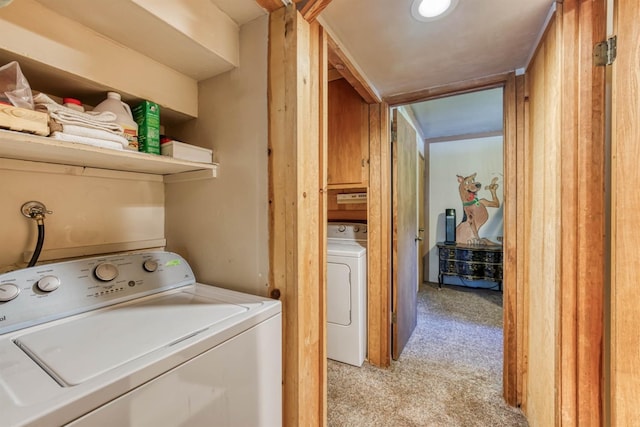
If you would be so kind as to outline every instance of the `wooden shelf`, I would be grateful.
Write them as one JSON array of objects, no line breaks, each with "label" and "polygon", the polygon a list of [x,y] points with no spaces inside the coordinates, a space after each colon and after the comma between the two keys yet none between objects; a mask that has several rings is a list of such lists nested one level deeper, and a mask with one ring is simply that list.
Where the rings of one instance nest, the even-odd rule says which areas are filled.
[{"label": "wooden shelf", "polygon": [[202,163],[180,160],[165,156],[134,152],[125,150],[115,150],[76,143],[66,142],[19,132],[0,130],[0,158],[95,168],[110,170],[153,174],[166,176],[165,182],[173,182],[216,177],[218,164],[214,163]]},{"label": "wooden shelf", "polygon": [[363,184],[361,183],[351,183],[347,184],[327,184],[327,189],[330,190],[356,190],[367,191],[367,186],[363,186]]}]

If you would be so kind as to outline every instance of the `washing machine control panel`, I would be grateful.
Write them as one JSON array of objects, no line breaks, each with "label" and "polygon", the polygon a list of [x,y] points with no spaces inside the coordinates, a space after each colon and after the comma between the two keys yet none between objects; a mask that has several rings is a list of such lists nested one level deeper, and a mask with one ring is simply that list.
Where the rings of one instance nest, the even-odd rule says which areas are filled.
[{"label": "washing machine control panel", "polygon": [[0,335],[34,325],[171,289],[195,284],[195,277],[188,263],[180,256],[174,253],[162,251],[88,258],[58,263],[41,265],[5,273],[0,275]]},{"label": "washing machine control panel", "polygon": [[368,229],[366,224],[352,223],[329,223],[327,227],[327,238],[332,239],[342,239],[352,241],[367,241],[367,233]]}]

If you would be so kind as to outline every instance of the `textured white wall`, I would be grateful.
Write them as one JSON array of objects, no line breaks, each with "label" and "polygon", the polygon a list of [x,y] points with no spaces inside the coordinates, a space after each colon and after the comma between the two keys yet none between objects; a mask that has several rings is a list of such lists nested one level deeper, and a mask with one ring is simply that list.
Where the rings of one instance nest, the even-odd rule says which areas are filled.
[{"label": "textured white wall", "polygon": [[489,218],[479,231],[480,237],[485,237],[497,243],[497,237],[503,235],[503,137],[500,136],[429,144],[429,239],[429,281],[437,283],[438,267],[438,251],[436,243],[445,240],[445,208],[456,208],[456,225],[460,223],[463,217],[462,202],[459,195],[456,175],[467,176],[477,172],[476,180],[482,184],[482,189],[478,192],[479,198],[491,199],[491,193],[483,188],[489,184],[494,177],[498,178],[497,196],[500,202],[500,208],[488,208]]},{"label": "textured white wall", "polygon": [[255,294],[266,295],[268,276],[268,175],[267,59],[268,17],[264,16],[242,26],[240,36],[240,67],[199,84],[199,118],[170,133],[185,142],[214,149],[214,161],[220,163],[218,178],[208,180],[170,184],[166,185],[166,224],[167,248],[183,255],[193,267],[198,281]]}]

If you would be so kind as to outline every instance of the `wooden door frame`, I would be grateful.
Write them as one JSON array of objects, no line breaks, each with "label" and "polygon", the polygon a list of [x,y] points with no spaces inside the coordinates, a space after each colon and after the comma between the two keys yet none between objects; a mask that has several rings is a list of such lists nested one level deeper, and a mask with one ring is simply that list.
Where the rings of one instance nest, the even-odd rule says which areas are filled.
[{"label": "wooden door frame", "polygon": [[293,4],[271,12],[269,22],[268,95],[269,107],[269,248],[270,270],[269,290],[272,297],[281,299],[283,310],[283,426],[304,426],[326,425],[327,372],[326,351],[326,223],[327,89],[327,42],[324,31],[317,22],[307,23]]},{"label": "wooden door frame", "polygon": [[[429,264],[424,262],[424,256],[423,252],[420,248],[424,249],[425,245],[428,240],[428,234],[426,230],[425,206],[426,190],[426,174],[427,170],[426,165],[426,153],[418,151],[418,156],[417,154],[418,164],[418,176],[418,206],[418,230],[419,234],[422,233],[420,244],[418,246],[418,265],[420,269],[418,273],[418,281],[420,286],[424,283],[425,271],[425,266]],[[424,149],[425,144],[423,139],[421,139]],[[423,170],[419,170],[421,166]],[[422,227],[422,232],[419,231]],[[420,222],[422,219],[422,225]]]},{"label": "wooden door frame", "polygon": [[[605,215],[606,207],[605,184],[605,68],[593,65],[592,46],[606,38],[606,0],[565,0],[557,9],[562,24],[562,76],[552,76],[563,80],[562,101],[561,156],[562,160],[561,179],[562,232],[561,237],[561,276],[559,286],[559,363],[556,381],[558,385],[558,426],[603,425],[603,355],[605,264]],[[590,189],[588,208],[584,208],[583,191],[586,187]]]},{"label": "wooden door frame", "polygon": [[503,87],[504,117],[503,143],[504,149],[504,230],[503,301],[503,358],[503,394],[507,403],[516,407],[520,402],[519,398],[522,394],[522,374],[524,370],[525,350],[524,341],[526,331],[523,327],[524,312],[524,281],[517,279],[523,276],[523,264],[518,262],[518,243],[519,234],[517,230],[518,207],[516,194],[518,171],[517,149],[524,142],[517,136],[517,106],[523,104],[524,94],[516,91],[516,73],[504,73],[473,80],[391,97],[385,99],[391,107],[495,88]]}]

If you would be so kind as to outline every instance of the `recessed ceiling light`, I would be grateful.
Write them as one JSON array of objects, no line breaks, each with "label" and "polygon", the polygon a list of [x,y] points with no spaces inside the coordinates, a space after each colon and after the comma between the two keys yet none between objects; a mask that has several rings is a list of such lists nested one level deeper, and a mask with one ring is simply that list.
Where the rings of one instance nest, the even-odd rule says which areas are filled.
[{"label": "recessed ceiling light", "polygon": [[457,0],[414,0],[411,8],[411,12],[415,19],[427,22],[442,18],[452,11],[455,7],[457,3]]}]

